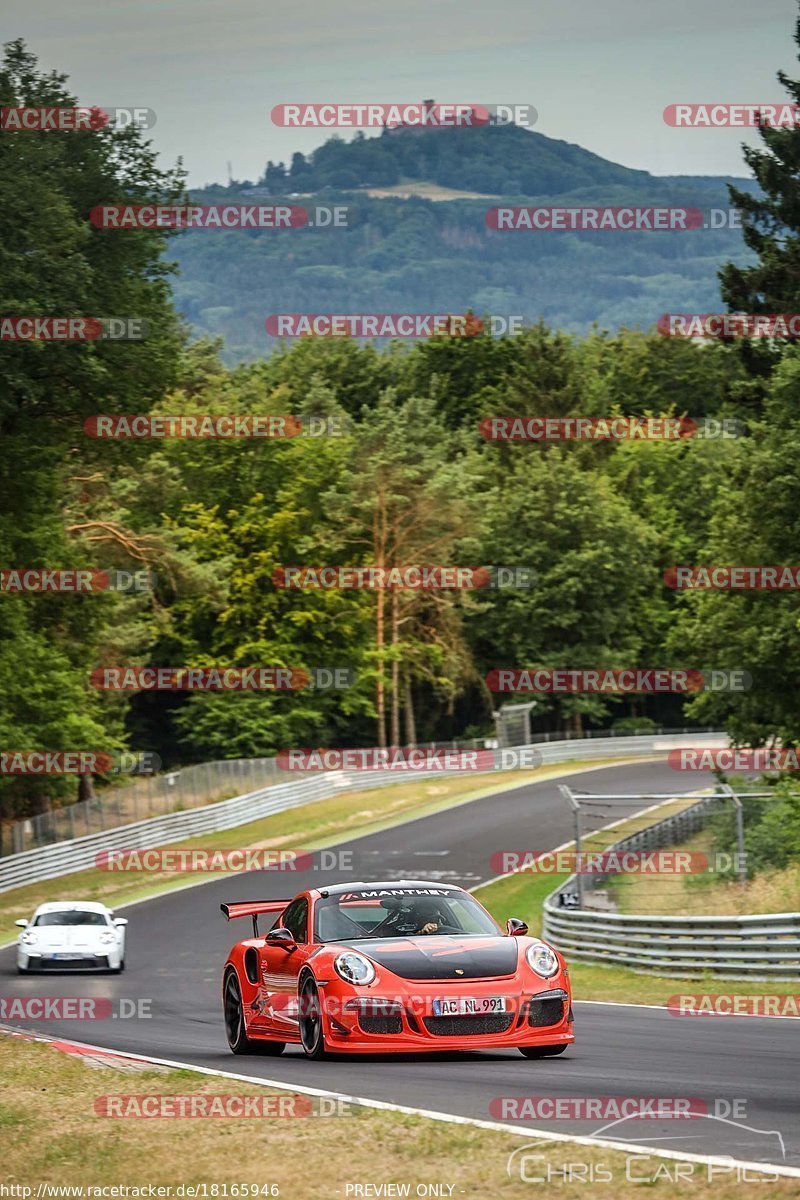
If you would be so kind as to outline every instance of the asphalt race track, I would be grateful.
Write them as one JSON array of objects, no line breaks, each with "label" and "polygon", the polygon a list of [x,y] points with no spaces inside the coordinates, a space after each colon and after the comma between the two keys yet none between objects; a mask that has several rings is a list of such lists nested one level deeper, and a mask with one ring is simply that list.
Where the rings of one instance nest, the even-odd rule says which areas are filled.
[{"label": "asphalt race track", "polygon": [[[98,1045],[262,1077],[292,1085],[316,1087],[446,1113],[492,1120],[490,1100],[504,1096],[575,1097],[691,1097],[705,1100],[711,1113],[716,1102],[746,1101],[746,1114],[716,1109],[729,1119],[629,1120],[609,1128],[607,1121],[512,1121],[562,1133],[580,1133],[676,1151],[730,1155],[738,1159],[800,1167],[800,1020],[741,1017],[677,1017],[657,1008],[576,1004],[576,1043],[559,1059],[526,1060],[514,1050],[466,1055],[355,1057],[312,1064],[293,1046],[281,1058],[233,1057],[227,1049],[220,1009],[220,971],[231,943],[251,932],[247,921],[228,926],[218,908],[222,901],[289,896],[310,882],[308,873],[254,872],[179,891],[124,909],[130,920],[127,972],[119,976],[16,976],[13,947],[0,951],[0,991],[6,996],[86,996],[150,998],[152,1019],[18,1023],[22,1027]],[[353,879],[434,878],[471,886],[498,873],[489,862],[492,852],[510,848],[546,850],[572,838],[571,817],[554,781],[523,786],[347,843],[353,852]],[[698,774],[677,779],[665,763],[644,763],[582,772],[574,786],[597,791],[646,792],[691,791],[710,782]],[[690,984],[685,991],[736,991],[736,983],[719,981],[710,985]],[[313,872],[314,886],[343,877]],[[665,984],[664,1002],[683,985]]]}]

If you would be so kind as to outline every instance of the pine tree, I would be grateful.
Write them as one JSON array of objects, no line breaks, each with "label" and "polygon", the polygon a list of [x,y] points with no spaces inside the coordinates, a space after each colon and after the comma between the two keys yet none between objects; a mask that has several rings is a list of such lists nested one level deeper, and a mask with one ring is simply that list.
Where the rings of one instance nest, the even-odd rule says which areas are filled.
[{"label": "pine tree", "polygon": [[[759,134],[765,148],[743,147],[745,161],[753,172],[762,194],[753,194],[729,185],[730,200],[741,212],[745,245],[758,256],[758,263],[748,267],[739,267],[729,262],[719,273],[723,298],[731,310],[741,310],[750,313],[774,313],[798,311],[800,307],[800,127],[779,128],[762,124]],[[789,93],[793,104],[800,105],[800,83],[779,70],[777,78]],[[797,20],[794,39],[800,49],[800,19]]]}]

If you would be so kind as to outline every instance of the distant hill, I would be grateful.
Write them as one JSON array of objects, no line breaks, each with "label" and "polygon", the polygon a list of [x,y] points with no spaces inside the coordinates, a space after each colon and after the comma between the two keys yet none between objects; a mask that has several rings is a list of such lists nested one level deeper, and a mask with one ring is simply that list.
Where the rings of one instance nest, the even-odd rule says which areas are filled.
[{"label": "distant hill", "polygon": [[687,176],[659,177],[607,161],[581,147],[513,126],[493,126],[480,129],[400,131],[346,141],[332,137],[307,157],[295,152],[290,165],[269,163],[261,179],[196,189],[192,198],[203,203],[312,195],[301,203],[346,204],[351,208],[348,228],[287,231],[196,232],[179,234],[171,245],[182,272],[174,287],[178,304],[197,332],[224,336],[229,361],[267,356],[276,344],[263,329],[266,316],[282,312],[490,312],[520,316],[576,333],[591,327],[650,326],[666,311],[710,311],[721,307],[715,271],[726,260],[749,261],[738,229],[700,229],[686,232],[498,233],[486,229],[485,210],[499,201],[372,198],[368,191],[415,181],[464,192],[502,196],[505,203],[548,205],[673,205],[728,209],[727,183],[753,189],[750,180]]},{"label": "distant hill", "polygon": [[260,182],[277,191],[318,191],[329,186],[338,189],[392,186],[406,180],[425,180],[455,189],[504,194],[558,195],[588,186],[642,183],[648,178],[648,172],[633,170],[608,161],[576,145],[511,125],[473,128],[398,130],[375,137],[357,136],[349,142],[334,136],[307,157],[296,152],[288,168],[281,164],[269,164]]}]

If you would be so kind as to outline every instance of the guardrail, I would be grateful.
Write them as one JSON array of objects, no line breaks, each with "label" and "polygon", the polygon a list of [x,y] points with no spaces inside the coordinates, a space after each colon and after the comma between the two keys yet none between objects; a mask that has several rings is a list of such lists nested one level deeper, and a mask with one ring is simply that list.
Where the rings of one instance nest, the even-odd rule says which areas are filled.
[{"label": "guardrail", "polygon": [[[345,790],[355,791],[409,781],[413,778],[431,778],[431,772],[356,771],[352,772],[330,772],[264,788],[214,804],[119,826],[113,829],[4,857],[0,861],[0,892],[93,867],[101,850],[142,849],[171,844],[204,834],[235,828],[272,814],[331,797]],[[663,754],[673,748],[727,744],[726,735],[717,733],[698,736],[649,735],[620,738],[572,740],[535,746],[542,764],[559,763],[572,759],[649,756]],[[436,776],[466,774],[458,771],[441,771]],[[506,779],[512,772],[504,771]]]},{"label": "guardrail", "polygon": [[[102,789],[91,799],[65,804],[28,817],[7,821],[0,817],[0,857],[70,840],[177,811],[199,807],[287,781],[276,758],[214,760],[158,774],[131,775],[121,785]],[[632,736],[612,731],[591,731],[582,736],[572,732],[534,734],[526,745],[574,740],[606,739]],[[420,749],[479,750],[497,745],[497,739],[477,738],[417,744]],[[639,734],[689,734],[694,737],[714,731],[709,728],[681,728],[642,729]]]},{"label": "guardrail", "polygon": [[[543,937],[569,958],[678,977],[707,971],[723,978],[800,977],[800,913],[761,914],[738,916],[684,916],[611,913],[569,906],[577,899],[577,883],[574,874],[544,901]],[[638,849],[647,850],[678,843],[701,828],[708,815],[727,798],[719,792],[603,849],[607,852]],[[585,877],[584,886],[593,886],[609,877],[598,873]]]}]

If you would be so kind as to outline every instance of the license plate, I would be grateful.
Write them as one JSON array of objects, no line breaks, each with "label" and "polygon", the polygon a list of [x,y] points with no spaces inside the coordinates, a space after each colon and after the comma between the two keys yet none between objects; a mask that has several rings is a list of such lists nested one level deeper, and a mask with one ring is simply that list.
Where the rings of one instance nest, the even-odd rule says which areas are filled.
[{"label": "license plate", "polygon": [[52,959],[63,960],[74,960],[83,958],[84,954],[68,953],[55,953],[50,956]]},{"label": "license plate", "polygon": [[433,1012],[434,1016],[482,1015],[489,1013],[504,1013],[508,1011],[506,998],[489,996],[476,998],[466,997],[457,997],[442,999],[434,999],[433,1004]]}]

